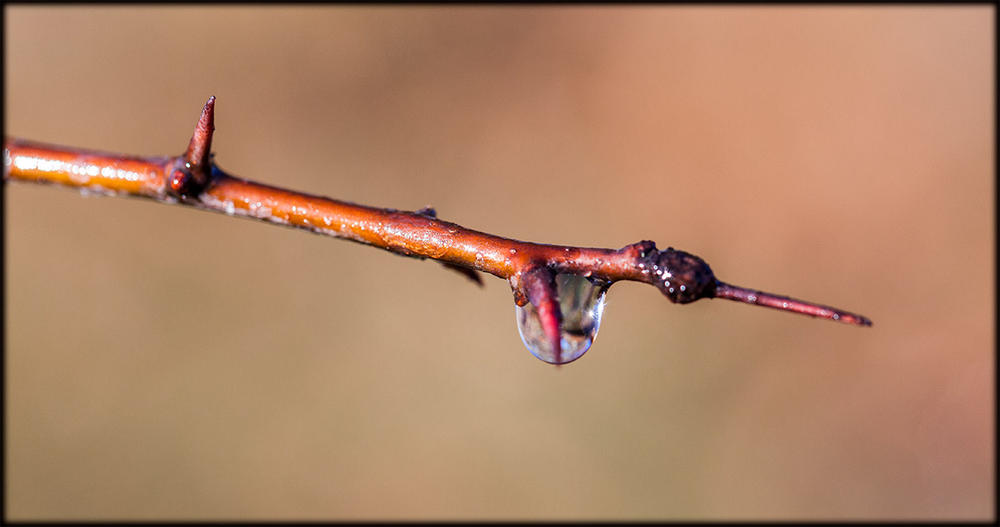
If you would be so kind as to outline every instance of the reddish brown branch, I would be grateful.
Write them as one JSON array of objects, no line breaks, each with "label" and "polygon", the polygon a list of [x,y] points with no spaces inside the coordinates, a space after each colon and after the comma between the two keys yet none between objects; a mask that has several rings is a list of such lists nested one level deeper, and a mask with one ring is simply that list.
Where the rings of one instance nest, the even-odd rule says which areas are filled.
[{"label": "reddish brown branch", "polygon": [[4,180],[52,183],[113,195],[128,195],[266,221],[376,246],[410,257],[430,258],[475,276],[474,271],[486,272],[510,281],[518,306],[530,301],[539,310],[548,337],[553,339],[558,351],[560,314],[552,278],[555,273],[577,274],[613,283],[624,279],[652,284],[675,303],[687,303],[703,298],[724,298],[864,326],[872,325],[867,318],[837,309],[725,284],[717,280],[708,264],[696,256],[670,248],[660,251],[652,241],[642,241],[617,250],[528,243],[479,232],[437,219],[432,208],[410,212],[364,206],[261,184],[228,175],[213,163],[210,151],[214,125],[215,98],[211,97],[205,105],[186,152],[181,156],[139,158],[43,144],[12,138],[5,139]]}]

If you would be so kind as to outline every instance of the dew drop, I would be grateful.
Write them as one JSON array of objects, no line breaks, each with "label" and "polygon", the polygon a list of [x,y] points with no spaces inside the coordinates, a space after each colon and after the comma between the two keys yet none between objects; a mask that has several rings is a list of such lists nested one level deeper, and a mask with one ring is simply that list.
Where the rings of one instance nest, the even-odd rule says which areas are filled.
[{"label": "dew drop", "polygon": [[598,332],[605,305],[605,297],[609,284],[570,274],[557,274],[555,278],[560,307],[563,319],[561,326],[561,353],[557,357],[544,331],[536,309],[532,304],[528,303],[523,306],[515,306],[517,324],[522,341],[534,356],[545,362],[553,364],[563,364],[571,362],[582,356],[591,346]]}]

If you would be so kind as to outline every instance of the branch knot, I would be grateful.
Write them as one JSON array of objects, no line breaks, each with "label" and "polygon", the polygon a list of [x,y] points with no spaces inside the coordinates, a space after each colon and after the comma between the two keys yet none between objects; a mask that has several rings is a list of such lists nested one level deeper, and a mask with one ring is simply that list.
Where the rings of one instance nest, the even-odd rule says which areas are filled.
[{"label": "branch knot", "polygon": [[717,281],[709,265],[699,257],[689,253],[668,247],[665,251],[659,251],[653,284],[674,303],[684,304],[692,302],[702,298],[711,298],[715,296],[716,285]]}]

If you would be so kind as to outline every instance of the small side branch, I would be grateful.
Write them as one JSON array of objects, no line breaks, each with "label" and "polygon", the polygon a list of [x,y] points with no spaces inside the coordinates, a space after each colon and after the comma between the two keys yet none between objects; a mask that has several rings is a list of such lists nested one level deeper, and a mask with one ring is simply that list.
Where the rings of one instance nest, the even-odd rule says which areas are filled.
[{"label": "small side branch", "polygon": [[409,257],[434,259],[478,281],[477,271],[509,280],[518,306],[530,301],[538,310],[558,351],[560,311],[552,279],[556,273],[576,274],[610,283],[627,280],[652,284],[673,302],[683,304],[706,298],[723,298],[863,326],[872,325],[866,317],[834,308],[726,284],[716,279],[710,267],[700,257],[668,247],[660,251],[652,241],[641,241],[616,250],[530,243],[488,234],[438,219],[433,209],[427,208],[412,212],[370,207],[266,185],[229,175],[214,164],[210,149],[215,126],[215,97],[210,98],[204,106],[193,135],[184,154],[170,157],[135,157],[51,145],[6,137],[4,148],[4,180],[58,184],[110,195],[139,197],[165,203],[182,205],[296,228],[379,247]]},{"label": "small side branch", "polygon": [[798,313],[814,317],[823,318],[861,326],[871,326],[872,322],[866,317],[834,308],[764,292],[731,285],[719,281],[716,286],[715,298],[722,298],[787,311]]}]

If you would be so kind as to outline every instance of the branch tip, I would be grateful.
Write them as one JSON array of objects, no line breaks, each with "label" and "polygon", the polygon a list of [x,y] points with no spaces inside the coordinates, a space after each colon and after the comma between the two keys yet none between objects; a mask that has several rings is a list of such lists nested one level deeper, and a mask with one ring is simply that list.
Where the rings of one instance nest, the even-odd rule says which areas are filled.
[{"label": "branch tip", "polygon": [[865,316],[818,304],[778,295],[732,285],[719,281],[716,285],[714,297],[777,309],[864,327],[870,327],[874,324]]}]

